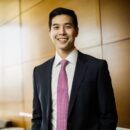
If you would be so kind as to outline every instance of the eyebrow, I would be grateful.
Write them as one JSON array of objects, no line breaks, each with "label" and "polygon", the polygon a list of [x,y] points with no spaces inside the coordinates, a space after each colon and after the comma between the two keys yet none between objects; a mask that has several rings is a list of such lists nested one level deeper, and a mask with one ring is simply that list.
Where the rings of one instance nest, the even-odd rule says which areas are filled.
[{"label": "eyebrow", "polygon": [[[66,23],[63,25],[69,25],[73,26],[73,24],[69,22],[70,23]],[[51,25],[54,26],[60,25],[61,24],[55,23]]]},{"label": "eyebrow", "polygon": [[54,23],[56,24],[52,24],[52,26],[56,26],[60,24]]}]

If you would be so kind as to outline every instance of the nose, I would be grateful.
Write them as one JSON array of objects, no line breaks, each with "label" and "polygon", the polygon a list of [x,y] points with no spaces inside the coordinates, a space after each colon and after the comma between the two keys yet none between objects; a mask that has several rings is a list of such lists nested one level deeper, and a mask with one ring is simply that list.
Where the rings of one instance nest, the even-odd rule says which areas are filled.
[{"label": "nose", "polygon": [[61,27],[59,31],[59,34],[64,35],[66,34],[66,31],[64,27]]}]

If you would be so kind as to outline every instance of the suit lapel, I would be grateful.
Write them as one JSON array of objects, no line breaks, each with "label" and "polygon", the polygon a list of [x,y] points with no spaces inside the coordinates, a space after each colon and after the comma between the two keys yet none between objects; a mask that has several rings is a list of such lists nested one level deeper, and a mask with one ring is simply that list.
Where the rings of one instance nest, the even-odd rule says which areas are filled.
[{"label": "suit lapel", "polygon": [[71,112],[74,105],[74,103],[76,99],[78,91],[79,88],[82,80],[84,76],[84,73],[87,67],[86,62],[84,62],[84,58],[83,53],[82,55],[79,51],[78,55],[77,64],[76,65],[74,77],[73,82],[71,93],[69,105],[68,114],[68,119],[69,117]]}]

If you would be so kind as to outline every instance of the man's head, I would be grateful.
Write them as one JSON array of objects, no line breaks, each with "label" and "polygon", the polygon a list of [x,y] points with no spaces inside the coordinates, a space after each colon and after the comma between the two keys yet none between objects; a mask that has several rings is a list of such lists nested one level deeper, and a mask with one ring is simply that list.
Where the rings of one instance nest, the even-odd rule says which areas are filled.
[{"label": "man's head", "polygon": [[49,34],[52,41],[56,48],[57,52],[61,54],[61,53],[68,54],[72,51],[74,50],[75,46],[74,47],[75,38],[77,37],[78,33],[78,25],[77,18],[74,12],[74,11],[68,9],[62,8],[58,8],[54,9],[50,14],[49,19],[49,27],[50,29]]},{"label": "man's head", "polygon": [[49,30],[51,30],[52,23],[52,19],[57,16],[60,15],[64,15],[62,14],[69,15],[72,19],[72,21],[75,28],[78,29],[78,22],[77,17],[74,11],[66,8],[58,7],[60,8],[57,8],[51,11],[49,15]]}]

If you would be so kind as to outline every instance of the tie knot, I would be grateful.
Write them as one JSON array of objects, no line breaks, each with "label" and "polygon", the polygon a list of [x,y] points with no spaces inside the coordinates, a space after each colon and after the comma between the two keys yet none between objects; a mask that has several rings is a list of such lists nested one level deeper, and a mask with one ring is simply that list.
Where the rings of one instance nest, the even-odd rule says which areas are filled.
[{"label": "tie knot", "polygon": [[65,68],[68,63],[68,61],[67,60],[63,60],[59,63],[61,63],[61,67]]}]

